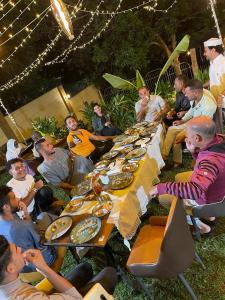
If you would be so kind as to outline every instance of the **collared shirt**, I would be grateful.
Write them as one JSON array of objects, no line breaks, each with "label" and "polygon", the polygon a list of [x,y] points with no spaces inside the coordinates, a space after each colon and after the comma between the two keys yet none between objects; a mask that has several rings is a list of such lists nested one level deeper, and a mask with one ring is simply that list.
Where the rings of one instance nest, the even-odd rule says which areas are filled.
[{"label": "collared shirt", "polygon": [[95,149],[95,147],[91,142],[89,138],[93,135],[88,131],[83,129],[79,129],[76,133],[72,131],[70,131],[68,136],[67,137],[67,142],[68,144],[72,142],[76,145],[70,149],[75,154],[86,157],[90,155]]},{"label": "collared shirt", "polygon": [[[148,109],[144,119],[144,121],[151,122],[153,122],[155,117],[155,114],[159,112],[165,108],[165,102],[160,96],[156,95],[150,95],[150,99],[148,103]],[[140,112],[141,108],[141,100],[142,102],[141,98],[137,103],[136,101],[135,108],[136,114]]]},{"label": "collared shirt", "polygon": [[210,80],[210,90],[216,99],[221,93],[223,93],[225,90],[225,56],[224,56],[221,54],[219,54],[214,60],[210,62],[209,74]]},{"label": "collared shirt", "polygon": [[43,292],[38,290],[33,286],[26,283],[23,283],[18,277],[16,280],[4,285],[0,285],[0,299],[3,300],[57,300],[79,300],[83,299],[82,297],[74,287],[71,288],[63,293],[56,293],[49,295],[47,295]]},{"label": "collared shirt", "polygon": [[212,119],[217,107],[216,102],[213,101],[213,97],[210,92],[205,93],[204,91],[202,98],[196,105],[194,101],[192,102],[191,107],[182,119],[182,120],[186,122],[192,118],[197,117],[202,115],[211,117]]}]

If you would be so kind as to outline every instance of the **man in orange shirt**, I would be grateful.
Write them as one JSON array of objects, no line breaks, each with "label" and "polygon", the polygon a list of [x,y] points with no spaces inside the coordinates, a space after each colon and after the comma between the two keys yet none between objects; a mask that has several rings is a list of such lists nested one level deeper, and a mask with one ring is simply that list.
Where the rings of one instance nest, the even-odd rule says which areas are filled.
[{"label": "man in orange shirt", "polygon": [[69,134],[67,137],[67,142],[70,149],[72,153],[78,155],[86,157],[89,157],[94,161],[98,160],[101,155],[109,150],[108,148],[103,150],[106,150],[104,151],[99,151],[90,140],[100,141],[104,141],[113,139],[115,137],[113,136],[97,136],[84,129],[78,129],[78,125],[76,119],[72,116],[67,116],[64,121],[66,126],[69,130]]}]

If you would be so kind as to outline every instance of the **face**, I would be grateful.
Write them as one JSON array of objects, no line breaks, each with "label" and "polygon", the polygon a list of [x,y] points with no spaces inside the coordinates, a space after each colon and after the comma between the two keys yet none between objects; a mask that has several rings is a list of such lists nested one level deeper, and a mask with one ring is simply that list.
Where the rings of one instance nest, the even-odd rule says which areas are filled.
[{"label": "face", "polygon": [[181,92],[183,90],[184,86],[183,82],[177,78],[176,78],[174,82],[174,87],[176,91],[177,92]]},{"label": "face", "polygon": [[147,88],[143,88],[139,90],[138,93],[139,93],[139,97],[143,100],[147,99],[148,98],[149,98],[150,93],[148,89]]},{"label": "face", "polygon": [[94,107],[94,112],[97,114],[101,114],[102,113],[101,108],[100,106],[96,105]]},{"label": "face", "polygon": [[190,101],[195,101],[197,98],[198,94],[197,90],[193,90],[189,88],[191,87],[187,87],[185,90],[185,95],[189,100]]},{"label": "face", "polygon": [[13,164],[12,163],[11,168],[9,172],[13,177],[14,179],[19,180],[24,179],[27,174],[26,171],[26,169],[23,162],[17,162]]},{"label": "face", "polygon": [[48,155],[51,155],[55,153],[55,150],[53,145],[47,140],[46,140],[41,144],[41,148],[40,151]]},{"label": "face", "polygon": [[11,273],[15,273],[18,274],[24,266],[25,264],[22,252],[20,247],[17,247],[15,244],[11,243],[9,245],[11,254],[11,258],[9,264],[7,268],[7,271]]},{"label": "face", "polygon": [[215,53],[215,49],[214,48],[212,49],[207,48],[209,47],[205,47],[204,50],[204,56],[205,56],[207,60],[211,60],[214,59]]},{"label": "face", "polygon": [[66,121],[67,128],[72,131],[78,130],[77,129],[77,123],[75,119],[73,118],[68,118]]},{"label": "face", "polygon": [[18,142],[16,140],[14,143],[15,148],[18,148]]},{"label": "face", "polygon": [[10,215],[12,214],[10,213],[14,213],[18,211],[19,211],[19,205],[20,199],[16,197],[14,193],[13,192],[9,192],[9,194],[7,195],[9,198],[9,204],[5,204],[3,207],[4,214],[5,216]]}]

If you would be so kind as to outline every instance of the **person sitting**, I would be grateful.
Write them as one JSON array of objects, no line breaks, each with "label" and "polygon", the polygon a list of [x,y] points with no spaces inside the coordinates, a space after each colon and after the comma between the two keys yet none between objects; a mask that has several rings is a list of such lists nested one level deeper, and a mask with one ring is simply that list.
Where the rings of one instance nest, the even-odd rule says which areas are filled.
[{"label": "person sitting", "polygon": [[[9,242],[2,236],[0,236],[0,299],[34,299],[71,300],[81,300],[86,293],[97,283],[100,283],[108,293],[112,294],[117,282],[117,277],[115,269],[111,267],[104,268],[100,273],[93,277],[93,271],[91,265],[86,262],[78,265],[64,278],[52,270],[46,263],[40,251],[35,249],[29,249],[22,253],[21,249],[14,244]],[[56,293],[48,295],[44,292],[35,288],[35,286],[30,285],[21,281],[19,277],[19,273],[26,263],[33,264],[50,282],[53,286]]]},{"label": "person sitting", "polygon": [[[42,138],[42,134],[41,136],[40,132],[36,131],[35,130],[32,134],[32,139],[35,145],[35,141],[36,142]],[[35,158],[39,158],[41,157],[39,153],[36,151],[35,146],[34,146],[32,150],[33,154]]]},{"label": "person sitting", "polygon": [[9,139],[7,143],[7,147],[6,158],[7,161],[12,159],[17,158],[21,155],[22,152],[26,147],[27,146],[21,143],[17,143],[19,142],[14,139]]},{"label": "person sitting", "polygon": [[169,111],[169,107],[168,105],[160,96],[156,95],[151,95],[150,92],[147,87],[144,86],[138,89],[138,93],[140,98],[140,100],[136,102],[135,106],[136,116],[137,122],[147,121],[148,122],[160,121],[165,114]]},{"label": "person sitting", "polygon": [[[40,236],[37,232],[32,222],[26,207],[25,203],[16,197],[12,191],[10,187],[4,186],[0,186],[0,217],[1,215],[0,224],[0,234],[4,236],[11,242],[14,243],[24,251],[25,251],[31,248],[39,249],[42,253],[46,262],[50,265],[55,261],[56,257],[56,252],[54,247],[43,246],[40,241]],[[35,271],[35,267],[33,265],[29,265],[24,267],[23,272],[28,272]],[[15,214],[19,209],[23,215],[23,220],[19,219]]]},{"label": "person sitting", "polygon": [[94,103],[93,105],[94,115],[92,118],[92,126],[96,135],[107,136],[113,136],[121,134],[121,130],[114,126],[113,125],[111,122],[109,114],[105,115],[102,110],[102,108],[98,103]]},{"label": "person sitting", "polygon": [[[26,172],[26,168],[24,162],[21,158],[16,158],[8,161],[6,165],[6,168],[12,177],[7,184],[7,186],[11,187],[17,198],[19,198],[26,204],[28,211],[32,216],[33,220],[35,220],[36,214],[34,207],[35,202],[39,199],[43,202],[48,202],[53,195],[52,191],[49,187],[45,186],[42,180],[35,181],[34,177]],[[21,217],[20,213],[17,214]]]},{"label": "person sitting", "polygon": [[[224,183],[225,173],[225,138],[216,134],[216,127],[214,122],[209,116],[200,116],[194,118],[187,123],[187,128],[186,132],[187,136],[186,141],[186,146],[193,156],[196,161],[193,172],[181,173],[176,176],[176,182],[161,183],[153,187],[150,191],[150,197],[165,194],[171,194],[185,200],[184,201],[188,206],[192,206],[205,204],[209,204],[221,201],[225,195],[225,187]],[[206,233],[211,230],[209,226],[198,220],[197,223],[202,233]]]},{"label": "person sitting", "polygon": [[[162,155],[165,161],[167,161],[171,148],[173,148],[173,168],[181,167],[182,161],[182,147],[181,143],[185,138],[185,133],[184,129],[188,121],[195,117],[203,115],[208,116],[212,119],[216,109],[216,104],[212,95],[209,91],[203,93],[203,86],[202,82],[196,79],[192,79],[187,82],[187,86],[185,90],[185,94],[188,99],[192,103],[190,108],[186,114],[179,120],[173,122],[173,126],[169,127],[165,138],[162,151]],[[178,134],[180,136],[178,139]]]},{"label": "person sitting", "polygon": [[84,129],[78,129],[78,125],[77,122],[73,116],[67,116],[65,119],[65,124],[66,126],[69,130],[69,134],[67,137],[67,142],[70,149],[73,154],[79,155],[85,157],[89,157],[92,161],[96,162],[100,157],[103,154],[109,150],[110,149],[105,149],[101,151],[94,146],[94,144],[89,140],[100,141],[112,140],[115,136],[99,136],[95,135]]},{"label": "person sitting", "polygon": [[46,181],[54,185],[66,190],[70,190],[77,184],[84,180],[84,178],[88,173],[93,171],[94,167],[91,161],[81,156],[72,156],[68,150],[61,148],[56,148],[48,141],[43,138],[36,142],[35,145],[36,150],[40,153],[44,160],[37,168],[40,174],[44,177]]},{"label": "person sitting", "polygon": [[186,96],[185,95],[185,90],[188,79],[187,78],[185,75],[178,75],[175,79],[174,83],[174,87],[176,92],[176,97],[175,106],[174,110],[170,110],[167,114],[165,118],[163,119],[164,123],[168,126],[171,126],[174,121],[179,120],[183,117],[190,108],[190,102]]}]

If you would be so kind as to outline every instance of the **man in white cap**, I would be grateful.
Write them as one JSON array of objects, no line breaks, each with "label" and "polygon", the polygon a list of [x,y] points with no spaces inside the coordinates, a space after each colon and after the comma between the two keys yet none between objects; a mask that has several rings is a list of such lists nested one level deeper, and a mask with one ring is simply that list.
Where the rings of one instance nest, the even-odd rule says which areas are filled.
[{"label": "man in white cap", "polygon": [[212,38],[204,42],[204,55],[206,59],[210,61],[209,75],[210,81],[209,79],[210,90],[217,101],[217,111],[214,118],[217,126],[217,133],[223,133],[223,122],[222,111],[223,99],[225,99],[225,56],[223,56],[224,50],[222,46],[223,44],[221,39],[217,38]]}]

